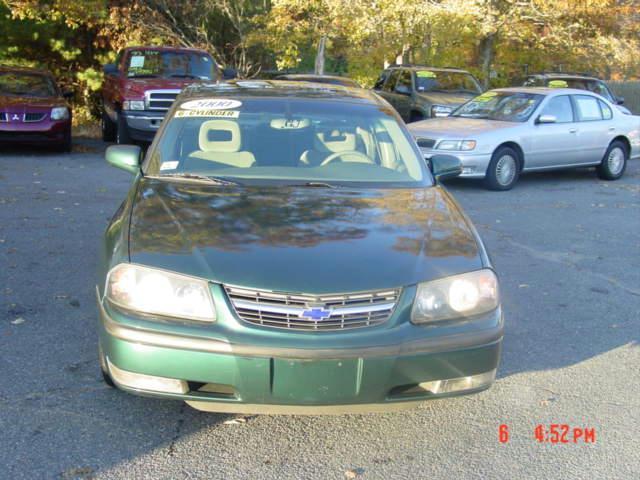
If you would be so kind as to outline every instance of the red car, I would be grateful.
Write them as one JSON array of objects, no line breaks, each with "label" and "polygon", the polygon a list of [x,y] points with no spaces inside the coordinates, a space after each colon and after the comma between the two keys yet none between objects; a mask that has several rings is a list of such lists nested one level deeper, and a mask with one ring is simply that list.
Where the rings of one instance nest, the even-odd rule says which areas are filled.
[{"label": "red car", "polygon": [[194,83],[211,83],[223,78],[232,78],[236,73],[231,69],[221,69],[206,51],[187,48],[139,46],[126,48],[119,53],[115,63],[104,65],[102,128],[103,140],[126,144],[132,141],[151,142],[166,113],[176,97],[185,86]]},{"label": "red car", "polygon": [[0,66],[0,144],[7,143],[20,143],[53,145],[57,150],[70,152],[72,143],[71,134],[72,111],[67,101],[72,95],[71,93],[62,93],[51,74],[47,71],[28,68],[6,67]]}]

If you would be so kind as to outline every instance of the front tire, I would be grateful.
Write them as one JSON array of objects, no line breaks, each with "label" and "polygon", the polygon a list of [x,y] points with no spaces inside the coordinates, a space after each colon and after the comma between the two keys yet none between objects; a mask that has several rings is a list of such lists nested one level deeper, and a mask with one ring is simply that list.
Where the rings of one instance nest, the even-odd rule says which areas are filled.
[{"label": "front tire", "polygon": [[626,146],[622,141],[616,140],[610,144],[600,164],[596,168],[597,174],[600,179],[607,180],[616,180],[623,176],[625,171],[629,154]]},{"label": "front tire", "polygon": [[496,150],[493,155],[490,163],[487,169],[485,179],[485,185],[487,189],[497,191],[503,191],[510,190],[518,180],[520,171],[520,158],[518,152],[514,149],[505,145]]},{"label": "front tire", "polygon": [[120,113],[118,115],[117,121],[116,144],[131,144],[131,139],[125,117]]},{"label": "front tire", "polygon": [[425,119],[423,115],[421,113],[413,111],[413,112],[410,113],[409,123],[411,123],[421,121]]},{"label": "front tire", "polygon": [[56,150],[59,152],[64,153],[70,153],[72,150],[72,138],[71,129],[69,126],[69,129],[65,132],[64,137],[64,139],[56,146]]},{"label": "front tire", "polygon": [[116,387],[114,383],[107,370],[106,361],[100,345],[98,350],[99,358],[100,368],[103,380],[106,385],[112,388]]},{"label": "front tire", "polygon": [[104,110],[101,117],[101,122],[102,138],[104,142],[114,142],[116,139],[116,126]]}]

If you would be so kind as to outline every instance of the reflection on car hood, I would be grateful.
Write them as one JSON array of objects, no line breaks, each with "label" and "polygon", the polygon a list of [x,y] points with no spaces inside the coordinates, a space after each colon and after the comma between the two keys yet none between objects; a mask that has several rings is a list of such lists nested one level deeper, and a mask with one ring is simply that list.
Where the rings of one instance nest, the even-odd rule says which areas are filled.
[{"label": "reflection on car hood", "polygon": [[427,101],[432,104],[458,106],[477,96],[477,94],[454,93],[438,92],[421,92],[417,94],[419,99]]},{"label": "reflection on car hood", "polygon": [[473,231],[449,195],[442,188],[369,190],[244,187],[227,187],[143,179],[138,188],[132,211],[130,237],[130,258],[133,262],[185,273],[227,284],[289,292],[330,293],[392,288],[482,268],[484,255]]},{"label": "reflection on car hood", "polygon": [[471,138],[476,135],[503,129],[514,128],[520,125],[521,123],[490,120],[474,119],[458,117],[445,117],[441,118],[434,118],[412,123],[407,125],[412,134],[417,137],[418,136],[437,139],[442,138]]},{"label": "reflection on car hood", "polygon": [[22,111],[25,107],[46,108],[50,108],[58,106],[65,106],[66,104],[64,100],[58,97],[47,97],[25,96],[6,95],[0,94],[0,111]]}]

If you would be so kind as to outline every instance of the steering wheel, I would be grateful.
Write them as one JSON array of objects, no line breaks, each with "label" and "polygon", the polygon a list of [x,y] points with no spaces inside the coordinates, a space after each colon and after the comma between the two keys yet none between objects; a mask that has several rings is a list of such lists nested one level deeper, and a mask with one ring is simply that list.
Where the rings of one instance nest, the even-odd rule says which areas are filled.
[{"label": "steering wheel", "polygon": [[338,158],[348,155],[356,155],[366,159],[367,163],[372,163],[371,158],[359,151],[354,150],[350,151],[335,152],[327,157],[319,166],[324,166],[328,164]]}]

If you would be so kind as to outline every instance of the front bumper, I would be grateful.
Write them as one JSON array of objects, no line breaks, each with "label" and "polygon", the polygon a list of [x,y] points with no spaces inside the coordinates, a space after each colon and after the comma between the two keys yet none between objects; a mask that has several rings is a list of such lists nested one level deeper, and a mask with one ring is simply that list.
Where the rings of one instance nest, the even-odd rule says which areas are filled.
[{"label": "front bumper", "polygon": [[481,153],[454,151],[428,149],[422,148],[421,150],[425,158],[428,159],[435,155],[440,154],[451,156],[458,158],[462,164],[463,170],[460,177],[469,178],[484,178],[492,156],[492,153]]},{"label": "front bumper", "polygon": [[43,143],[59,143],[65,141],[71,129],[71,120],[65,120],[57,121],[49,120],[46,120],[38,122],[17,124],[8,122],[0,122],[0,142],[21,143],[30,143],[34,142]]},{"label": "front bumper", "polygon": [[[466,332],[442,336],[430,335],[406,341],[347,348],[344,343],[328,348],[313,349],[279,345],[239,344],[224,339],[171,333],[163,329],[140,328],[98,300],[100,312],[100,342],[106,366],[115,382],[122,389],[136,394],[184,400],[199,410],[239,413],[279,413],[306,414],[388,411],[411,407],[418,401],[480,391],[491,386],[499,361],[503,331],[502,315],[500,309],[477,322],[484,328],[469,328],[475,322],[467,322]],[[484,379],[480,383],[470,380],[466,389],[435,394],[421,387],[441,380],[473,377]],[[135,382],[135,374],[163,379],[182,388],[144,387],[144,382]],[[382,328],[379,339],[394,337]],[[434,327],[411,327],[417,332]],[[255,329],[255,334],[260,335],[261,330]]]},{"label": "front bumper", "polygon": [[165,114],[164,112],[152,111],[136,111],[129,110],[121,112],[121,113],[125,118],[130,135],[132,139],[140,141],[148,142],[152,141],[164,118]]}]

